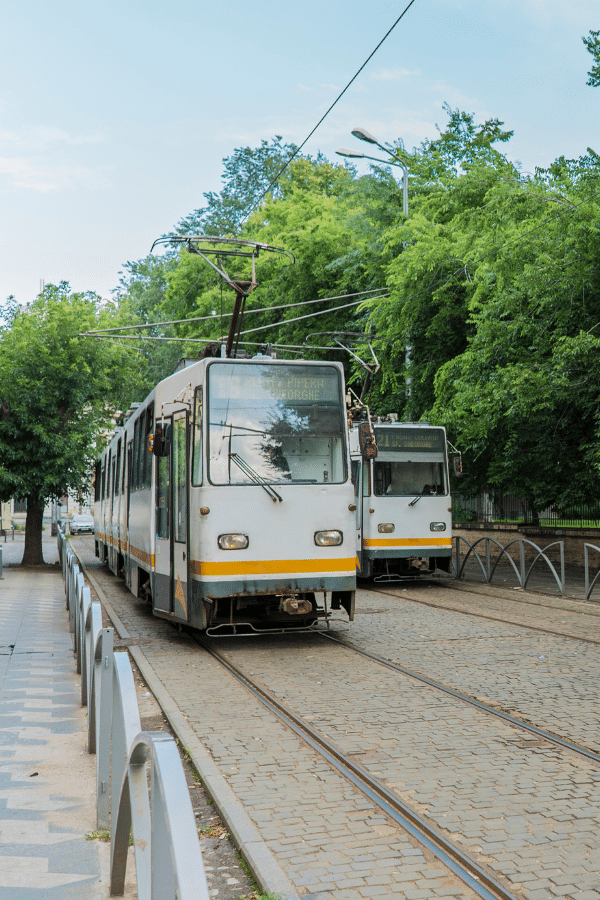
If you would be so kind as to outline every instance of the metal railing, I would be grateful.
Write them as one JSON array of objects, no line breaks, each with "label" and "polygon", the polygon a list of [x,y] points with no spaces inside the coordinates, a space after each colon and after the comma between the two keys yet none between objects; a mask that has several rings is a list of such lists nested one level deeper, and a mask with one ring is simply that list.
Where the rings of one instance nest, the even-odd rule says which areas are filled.
[{"label": "metal railing", "polygon": [[111,822],[110,887],[111,896],[122,896],[124,892],[130,834],[133,838],[138,897],[142,900],[157,898],[184,900],[210,900],[194,814],[183,769],[175,741],[163,732],[142,732],[132,670],[127,652],[113,652],[114,629],[102,627],[101,603],[92,599],[74,554],[59,526],[57,541],[65,585],[66,601],[78,671],[81,675],[81,703],[88,707],[88,751],[96,754],[97,806],[97,828],[108,829]]},{"label": "metal railing", "polygon": [[465,497],[455,492],[452,496],[452,506],[453,522],[456,527],[468,522],[539,526],[543,527],[600,528],[600,501],[593,501],[587,504],[563,505],[551,504],[545,507],[534,510],[526,499],[514,494],[506,494],[496,491],[488,491],[473,497]]},{"label": "metal railing", "polygon": [[[565,572],[564,541],[553,542],[542,549],[530,540],[519,538],[504,546],[493,538],[485,537],[480,538],[473,543],[461,536],[454,536],[455,545],[454,566],[456,578],[460,578],[463,574],[466,563],[470,556],[478,563],[487,584],[491,583],[492,578],[501,559],[505,557],[516,576],[520,587],[525,589],[535,564],[539,559],[543,559],[549,568],[557,583],[561,593],[565,592]],[[558,546],[560,554],[560,577],[545,551]],[[518,568],[508,550],[514,545],[518,545],[519,551],[519,564]],[[536,555],[528,567],[525,558],[525,546],[531,548]],[[476,548],[482,542],[485,547],[485,556],[483,560]],[[461,541],[469,547],[461,561],[460,545]],[[500,551],[492,562],[491,545]]]},{"label": "metal railing", "polygon": [[600,547],[589,543],[584,543],[584,559],[585,581],[585,596],[586,600],[589,600],[593,589],[600,577],[600,568],[590,583],[589,558],[589,549],[600,553]]}]

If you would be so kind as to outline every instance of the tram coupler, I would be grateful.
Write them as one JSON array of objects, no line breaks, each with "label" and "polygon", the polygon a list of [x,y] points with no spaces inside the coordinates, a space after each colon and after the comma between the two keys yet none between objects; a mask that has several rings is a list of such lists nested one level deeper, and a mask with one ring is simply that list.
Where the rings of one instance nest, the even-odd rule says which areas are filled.
[{"label": "tram coupler", "polygon": [[292,596],[286,596],[281,599],[279,609],[286,614],[295,615],[306,615],[312,612],[313,608],[311,601],[309,599]]}]

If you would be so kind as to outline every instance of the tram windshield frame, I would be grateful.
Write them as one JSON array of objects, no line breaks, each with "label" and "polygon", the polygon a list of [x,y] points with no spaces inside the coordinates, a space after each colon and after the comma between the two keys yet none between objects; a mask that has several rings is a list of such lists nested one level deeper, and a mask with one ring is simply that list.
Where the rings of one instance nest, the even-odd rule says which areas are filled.
[{"label": "tram windshield frame", "polygon": [[449,492],[449,482],[447,464],[447,448],[444,428],[402,427],[387,427],[374,429],[379,453],[374,461],[373,486],[375,496],[397,496],[412,497],[416,495],[431,496],[447,496]]},{"label": "tram windshield frame", "polygon": [[339,367],[327,364],[280,363],[245,361],[213,362],[207,368],[207,441],[206,452],[208,480],[212,485],[289,484],[340,484],[348,481],[347,444],[343,387]]}]

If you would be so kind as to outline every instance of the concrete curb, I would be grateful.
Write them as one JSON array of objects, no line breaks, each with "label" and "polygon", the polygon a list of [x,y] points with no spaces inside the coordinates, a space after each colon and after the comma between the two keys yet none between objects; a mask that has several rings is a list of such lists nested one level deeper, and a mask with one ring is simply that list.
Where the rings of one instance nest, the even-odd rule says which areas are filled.
[{"label": "concrete curb", "polygon": [[[187,722],[174,700],[170,696],[150,663],[138,646],[130,645],[128,650],[149,688],[155,697],[181,744],[188,752],[205,788],[211,797],[235,844],[242,855],[261,891],[276,895],[283,900],[300,900],[300,896],[281,868],[222,774],[209,753]],[[127,640],[131,637],[98,584],[78,558],[82,571],[94,589],[120,637]]]}]

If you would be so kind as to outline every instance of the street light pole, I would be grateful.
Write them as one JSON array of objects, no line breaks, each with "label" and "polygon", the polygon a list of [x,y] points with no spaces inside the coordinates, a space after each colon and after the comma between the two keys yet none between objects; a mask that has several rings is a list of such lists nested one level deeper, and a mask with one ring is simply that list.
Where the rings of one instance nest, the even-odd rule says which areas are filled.
[{"label": "street light pole", "polygon": [[[354,158],[364,158],[372,160],[388,165],[394,165],[403,169],[403,213],[408,217],[408,170],[405,164],[399,160],[394,161],[388,160],[383,160],[369,156],[359,151],[355,151],[345,148],[341,148],[335,152],[339,155]],[[378,142],[376,138],[365,129],[358,127],[352,130],[352,134],[358,139],[375,145],[385,153],[391,156],[393,155],[390,150]]]},{"label": "street light pole", "polygon": [[[408,170],[406,165],[399,160],[383,160],[369,156],[361,152],[344,148],[340,148],[335,152],[339,155],[352,158],[365,158],[389,165],[394,165],[403,169],[403,214],[408,217]],[[405,380],[407,401],[406,406],[407,417],[410,417],[410,408],[412,389],[412,378],[410,374],[413,347],[409,344],[405,348],[405,367],[406,373]],[[375,145],[385,153],[391,156],[391,151],[383,145],[365,129],[358,127],[352,130],[352,134],[358,139]]]}]

